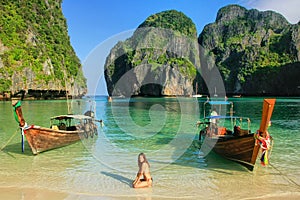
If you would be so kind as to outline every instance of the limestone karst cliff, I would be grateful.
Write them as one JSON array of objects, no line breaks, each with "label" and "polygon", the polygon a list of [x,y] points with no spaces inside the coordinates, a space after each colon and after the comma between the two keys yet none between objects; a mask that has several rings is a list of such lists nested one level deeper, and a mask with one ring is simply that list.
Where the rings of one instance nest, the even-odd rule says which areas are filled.
[{"label": "limestone karst cliff", "polygon": [[86,93],[86,81],[83,75],[81,64],[70,43],[70,39],[68,35],[66,20],[62,13],[61,0],[31,0],[17,1],[3,0],[0,4],[0,93],[5,92],[10,92],[14,94],[22,90],[26,92],[48,93],[52,91],[58,96],[61,90],[63,95],[67,89],[69,95],[81,96]]},{"label": "limestone karst cliff", "polygon": [[[248,10],[238,5],[230,5],[220,9],[217,14],[215,22],[206,25],[198,37],[194,22],[183,13],[173,10],[166,11],[152,15],[142,23],[130,38],[114,46],[107,58],[105,66],[105,77],[109,95],[119,96],[146,95],[154,96],[191,95],[195,93],[209,93],[207,84],[213,82],[215,78],[211,71],[215,70],[219,72],[227,94],[296,96],[300,94],[300,81],[297,77],[300,73],[299,61],[300,57],[300,39],[299,24],[290,24],[281,14],[271,11],[259,11],[255,9]],[[198,91],[195,91],[196,82]]]},{"label": "limestone karst cliff", "polygon": [[192,20],[180,12],[174,10],[170,10],[155,14],[147,18],[138,28],[130,38],[123,42],[119,42],[111,51],[106,61],[105,68],[105,76],[109,95],[118,96],[130,96],[134,95],[145,96],[145,95],[156,96],[189,95],[193,94],[193,83],[198,70],[194,67],[199,67],[199,57],[196,28]]},{"label": "limestone karst cliff", "polygon": [[243,7],[236,5],[229,5],[219,10],[215,22],[205,26],[199,37],[199,43],[202,47],[201,56],[204,57],[208,56],[212,58],[206,60],[214,62],[201,62],[202,69],[208,71],[214,66],[218,68],[222,75],[227,93],[234,93],[250,95],[296,95],[300,92],[297,88],[300,84],[299,79],[294,79],[297,77],[289,75],[296,74],[300,74],[299,58],[300,46],[299,24],[290,24],[281,14],[271,11],[259,11],[255,9],[248,10]]}]

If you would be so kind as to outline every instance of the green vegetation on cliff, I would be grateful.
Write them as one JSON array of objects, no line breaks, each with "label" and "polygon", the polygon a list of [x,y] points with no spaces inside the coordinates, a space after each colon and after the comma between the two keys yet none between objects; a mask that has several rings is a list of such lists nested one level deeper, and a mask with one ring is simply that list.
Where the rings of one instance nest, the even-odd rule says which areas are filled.
[{"label": "green vegetation on cliff", "polygon": [[175,10],[171,10],[163,12],[162,12],[155,14],[152,15],[145,20],[138,28],[151,27],[161,28],[168,29],[172,30],[186,36],[194,37],[197,33],[196,28],[192,20],[189,18],[184,14]]},{"label": "green vegetation on cliff", "polygon": [[[199,37],[199,43],[205,50],[205,55],[214,58],[214,63],[219,69],[223,77],[227,92],[232,93],[257,94],[262,93],[263,89],[259,91],[254,88],[264,88],[263,84],[274,79],[266,74],[264,79],[260,79],[260,87],[249,87],[248,84],[253,85],[251,76],[264,73],[271,70],[274,73],[282,73],[281,67],[290,64],[299,62],[298,54],[299,50],[299,24],[292,25],[288,23],[286,19],[278,13],[270,11],[259,11],[254,9],[249,10],[237,5],[229,5],[219,10],[215,22],[206,26]],[[270,85],[265,85],[265,88],[270,88]],[[295,82],[295,89],[297,83]],[[212,63],[207,65],[213,65]]]},{"label": "green vegetation on cliff", "polygon": [[79,60],[70,44],[66,21],[62,13],[61,6],[61,0],[28,0],[20,1],[2,0],[0,6],[0,91],[9,91],[16,92],[22,89],[39,89],[46,90],[50,89],[59,90],[64,89],[66,81],[73,87],[81,88],[83,91],[86,87],[86,81],[83,75],[81,65]]}]

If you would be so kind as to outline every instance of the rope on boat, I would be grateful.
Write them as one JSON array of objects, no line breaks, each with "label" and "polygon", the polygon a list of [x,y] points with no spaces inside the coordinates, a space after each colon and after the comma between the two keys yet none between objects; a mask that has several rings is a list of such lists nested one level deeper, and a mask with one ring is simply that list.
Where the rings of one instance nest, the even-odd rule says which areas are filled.
[{"label": "rope on boat", "polygon": [[9,139],[5,144],[5,145],[2,146],[0,150],[1,151],[7,146],[17,133],[19,131],[19,127],[15,132]]},{"label": "rope on boat", "polygon": [[283,173],[276,167],[270,163],[269,165],[274,168],[278,173],[279,171],[280,176],[281,175],[294,184],[299,187],[300,187],[300,185],[290,178],[285,174]]},{"label": "rope on boat", "polygon": [[[290,178],[285,174],[281,172],[278,168],[273,165],[274,164],[269,163],[270,166],[274,168],[277,172],[288,180],[297,186],[300,187],[300,185]],[[269,156],[271,156],[272,150],[274,148],[272,148],[274,144],[274,140],[272,140],[271,148]]]}]

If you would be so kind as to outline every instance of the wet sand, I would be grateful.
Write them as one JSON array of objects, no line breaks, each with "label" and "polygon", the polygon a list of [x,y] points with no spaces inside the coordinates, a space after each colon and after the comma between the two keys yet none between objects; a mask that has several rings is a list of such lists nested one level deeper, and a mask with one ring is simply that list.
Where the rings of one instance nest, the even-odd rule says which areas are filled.
[{"label": "wet sand", "polygon": [[[150,195],[146,192],[153,189],[148,188],[144,189],[134,189],[137,195],[103,195],[99,194],[77,193],[70,193],[66,192],[49,190],[45,189],[27,188],[6,187],[2,187],[0,190],[0,199],[18,200],[22,199],[23,200],[35,200],[39,199],[48,200],[77,199],[92,199],[111,200],[118,199],[127,200],[135,199],[140,200],[154,200],[163,199],[167,200],[172,199],[202,199],[200,195],[198,198],[192,197],[178,197],[179,198],[173,197],[171,198],[167,196],[162,196]],[[279,195],[277,194],[272,195],[268,194],[255,197],[243,198],[241,199],[250,200],[260,199],[267,200],[281,200],[283,199],[296,200],[300,199],[300,192],[292,193],[286,192],[288,193],[283,193]],[[219,199],[217,196],[215,199]],[[235,197],[229,199],[235,199]],[[236,198],[237,199],[241,198]]]},{"label": "wet sand", "polygon": [[22,199],[23,200],[42,199],[46,200],[51,199],[66,199],[68,196],[68,194],[66,193],[48,190],[44,189],[28,188],[5,187],[0,188],[0,199],[18,200]]}]

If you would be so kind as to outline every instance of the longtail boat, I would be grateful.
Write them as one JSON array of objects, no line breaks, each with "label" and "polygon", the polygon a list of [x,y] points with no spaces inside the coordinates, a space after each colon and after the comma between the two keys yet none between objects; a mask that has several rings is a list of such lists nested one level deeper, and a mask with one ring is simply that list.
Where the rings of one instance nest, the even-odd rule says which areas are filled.
[{"label": "longtail boat", "polygon": [[210,108],[217,108],[221,113],[225,106],[230,106],[230,115],[211,115],[207,114],[206,106],[204,106],[204,119],[196,123],[201,127],[198,139],[202,141],[203,149],[212,150],[218,154],[228,159],[232,160],[241,164],[251,171],[253,170],[260,150],[262,151],[261,162],[262,165],[267,165],[269,156],[267,151],[271,148],[272,139],[267,131],[270,121],[275,103],[275,99],[264,99],[263,105],[262,116],[259,130],[256,132],[251,132],[250,127],[250,119],[246,117],[233,116],[233,103],[226,101],[208,101],[204,103]]},{"label": "longtail boat", "polygon": [[50,128],[33,125],[28,126],[23,117],[21,106],[21,101],[12,101],[16,121],[18,122],[21,129],[22,139],[22,150],[24,153],[24,135],[26,138],[28,143],[31,148],[33,154],[35,155],[42,152],[61,147],[74,143],[78,141],[82,138],[94,137],[92,136],[97,133],[97,126],[95,125],[93,117],[85,115],[62,115],[56,116],[51,118],[50,124]]}]

